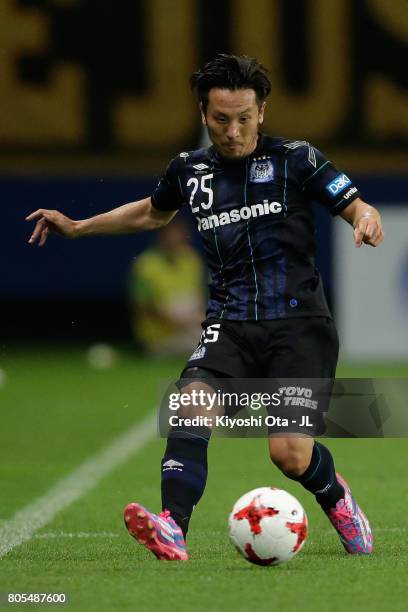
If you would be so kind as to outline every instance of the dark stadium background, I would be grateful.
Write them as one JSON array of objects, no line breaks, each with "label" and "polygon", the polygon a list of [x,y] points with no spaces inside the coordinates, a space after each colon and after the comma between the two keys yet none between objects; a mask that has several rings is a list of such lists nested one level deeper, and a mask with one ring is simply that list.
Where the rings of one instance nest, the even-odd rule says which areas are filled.
[{"label": "dark stadium background", "polygon": [[[181,151],[197,147],[200,138],[200,123],[187,83],[190,72],[219,51],[255,53],[271,69],[272,82],[277,84],[270,98],[266,130],[277,134],[309,139],[355,178],[367,200],[373,203],[406,201],[408,160],[403,148],[408,129],[402,111],[406,99],[407,72],[401,59],[407,46],[398,14],[399,3],[383,3],[358,0],[326,3],[303,0],[257,1],[252,2],[201,0],[176,2],[137,0],[80,0],[60,4],[45,0],[7,0],[1,4],[0,33],[15,32],[15,41],[3,44],[3,66],[10,76],[3,84],[0,147],[0,188],[2,196],[2,254],[0,335],[4,339],[128,339],[130,331],[127,321],[126,286],[130,261],[153,240],[149,235],[113,238],[84,239],[73,244],[53,237],[44,250],[31,249],[26,242],[31,228],[24,221],[25,214],[39,207],[56,208],[75,218],[83,218],[149,194],[169,159]],[[319,58],[327,52],[325,38],[341,28],[340,54],[333,55],[326,77],[332,79],[342,101],[328,128],[315,135],[320,116],[332,114],[330,93],[318,89]],[[333,257],[331,220],[324,210],[317,217],[318,241],[318,264],[322,272],[328,297],[332,303],[332,269]],[[280,38],[267,37],[261,49],[256,29],[242,27],[246,15],[262,21],[271,13]],[[288,121],[273,98],[276,90],[301,110],[308,94],[315,97],[304,118]],[[124,99],[138,104],[122,121]],[[375,96],[380,100],[378,113],[370,112]],[[148,114],[153,102],[159,110]],[[380,84],[372,94],[374,79]],[[193,241],[198,239],[192,225]]]},{"label": "dark stadium background", "polygon": [[[127,280],[132,260],[154,240],[154,233],[67,241],[52,235],[43,249],[26,244],[34,225],[24,221],[26,215],[39,207],[56,208],[78,220],[149,194],[171,157],[198,146],[203,139],[196,102],[188,89],[190,72],[220,51],[251,54],[270,68],[273,87],[266,115],[265,132],[312,142],[357,182],[366,200],[381,207],[386,239],[379,249],[354,249],[351,230],[340,218],[333,221],[321,206],[317,218],[318,262],[343,343],[338,378],[385,379],[386,390],[395,378],[408,379],[408,238],[407,72],[408,13],[406,0],[0,0],[0,605],[8,592],[68,593],[70,610],[182,612],[265,610],[351,612],[365,610],[380,612],[406,611],[407,538],[406,501],[408,495],[406,439],[327,439],[338,469],[346,477],[375,529],[375,554],[364,558],[347,557],[327,520],[310,494],[271,465],[264,440],[214,438],[209,455],[210,473],[206,493],[194,512],[188,542],[191,559],[187,564],[162,564],[130,538],[123,524],[123,507],[134,499],[155,512],[160,508],[160,462],[165,441],[157,437],[155,408],[162,400],[163,383],[179,376],[185,358],[155,358],[134,350],[127,301]],[[310,531],[304,550],[291,562],[273,569],[253,566],[237,555],[228,538],[227,519],[233,504],[243,493],[259,486],[281,487],[297,497],[308,515]],[[192,241],[197,245],[197,233],[186,208]],[[396,384],[389,408],[395,411]],[[406,407],[406,396],[398,394],[399,405]]]}]

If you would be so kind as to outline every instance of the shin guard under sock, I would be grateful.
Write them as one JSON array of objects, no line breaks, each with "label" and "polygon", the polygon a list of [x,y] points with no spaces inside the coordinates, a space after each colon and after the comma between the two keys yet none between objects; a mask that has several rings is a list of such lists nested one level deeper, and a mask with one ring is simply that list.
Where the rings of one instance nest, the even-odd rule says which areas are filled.
[{"label": "shin guard under sock", "polygon": [[209,434],[207,438],[190,434],[186,437],[180,437],[186,432],[171,432],[167,442],[167,446],[161,465],[161,478],[162,508],[170,511],[172,517],[181,528],[185,537],[188,530],[189,521],[194,508],[200,499],[204,491],[207,478],[207,453]]},{"label": "shin guard under sock", "polygon": [[288,477],[299,482],[306,489],[314,494],[318,503],[326,510],[335,507],[337,503],[344,495],[344,489],[337,480],[333,458],[328,448],[318,442],[314,442],[313,450],[310,465],[302,475],[298,477]]}]

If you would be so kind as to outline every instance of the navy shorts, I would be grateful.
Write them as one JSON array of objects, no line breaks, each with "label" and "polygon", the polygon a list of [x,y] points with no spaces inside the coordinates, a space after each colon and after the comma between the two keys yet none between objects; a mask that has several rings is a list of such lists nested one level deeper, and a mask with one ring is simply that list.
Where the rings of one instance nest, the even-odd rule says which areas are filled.
[{"label": "navy shorts", "polygon": [[[282,403],[279,409],[273,410],[273,415],[296,417],[298,423],[301,419],[302,414],[311,414],[315,417],[316,425],[310,435],[321,435],[325,428],[322,420],[315,415],[328,412],[337,365],[339,344],[336,328],[331,318],[322,316],[255,321],[244,321],[209,319],[202,323],[203,330],[199,343],[188,361],[181,375],[181,380],[187,369],[191,378],[192,369],[204,369],[214,374],[214,379],[224,379],[229,391],[234,383],[233,379],[239,379],[238,385],[242,391],[242,379],[262,379],[260,391],[265,391],[270,381],[276,386],[268,389],[272,392],[281,389],[283,394]],[[284,432],[299,432],[298,426],[290,426]],[[270,433],[284,433],[281,429],[270,428]],[[307,410],[312,406],[317,406],[315,412]]]}]

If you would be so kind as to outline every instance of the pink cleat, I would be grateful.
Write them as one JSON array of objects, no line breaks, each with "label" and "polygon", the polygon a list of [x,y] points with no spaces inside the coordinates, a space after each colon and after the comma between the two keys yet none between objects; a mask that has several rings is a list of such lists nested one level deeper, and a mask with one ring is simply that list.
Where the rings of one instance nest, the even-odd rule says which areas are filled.
[{"label": "pink cleat", "polygon": [[188,556],[184,539],[181,529],[172,518],[168,510],[164,510],[158,515],[154,514],[150,512],[138,503],[129,503],[124,510],[124,518],[125,524],[130,534],[140,543],[155,554],[158,559],[163,560],[187,560]]},{"label": "pink cleat", "polygon": [[338,474],[336,474],[338,482],[344,487],[345,494],[343,498],[338,501],[335,508],[329,509],[326,513],[330,521],[338,533],[341,541],[346,551],[350,554],[370,554],[373,549],[373,537],[369,522],[352,495],[349,487],[345,480]]}]

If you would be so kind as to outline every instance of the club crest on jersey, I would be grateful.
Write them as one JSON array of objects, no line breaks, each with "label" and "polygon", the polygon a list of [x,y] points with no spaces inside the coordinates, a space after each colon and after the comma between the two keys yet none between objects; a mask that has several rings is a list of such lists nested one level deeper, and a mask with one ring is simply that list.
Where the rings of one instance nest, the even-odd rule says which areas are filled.
[{"label": "club crest on jersey", "polygon": [[257,183],[263,183],[272,181],[274,177],[274,169],[273,165],[271,161],[266,159],[255,159],[252,163],[250,169],[250,182]]}]

